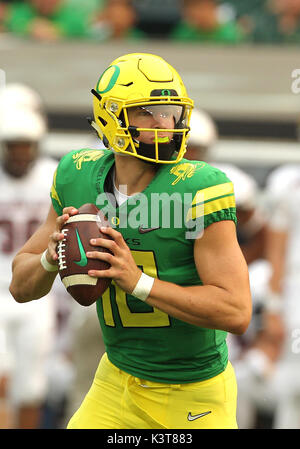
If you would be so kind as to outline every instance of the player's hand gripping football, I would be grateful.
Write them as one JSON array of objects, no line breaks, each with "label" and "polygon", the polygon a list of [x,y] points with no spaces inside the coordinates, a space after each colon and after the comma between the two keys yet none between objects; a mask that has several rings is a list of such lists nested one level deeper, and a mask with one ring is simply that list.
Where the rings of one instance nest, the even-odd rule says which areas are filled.
[{"label": "player's hand gripping football", "polygon": [[54,231],[49,237],[48,249],[47,260],[49,254],[49,258],[48,262],[53,264],[58,261],[57,246],[58,242],[62,240],[64,238],[64,234],[61,231],[64,225],[70,217],[70,216],[74,215],[78,213],[77,209],[73,207],[67,207],[63,209],[63,215],[59,216],[56,220],[56,226]]},{"label": "player's hand gripping football", "polygon": [[142,273],[140,269],[137,266],[135,262],[128,246],[123,238],[122,234],[111,227],[105,227],[101,228],[101,232],[111,237],[111,239],[96,238],[91,240],[91,244],[94,246],[100,246],[109,249],[111,253],[100,252],[96,251],[91,252],[91,251],[86,254],[88,258],[100,259],[108,263],[112,266],[106,270],[91,270],[87,273],[92,277],[107,278],[112,278],[121,289],[130,294],[134,289]]}]

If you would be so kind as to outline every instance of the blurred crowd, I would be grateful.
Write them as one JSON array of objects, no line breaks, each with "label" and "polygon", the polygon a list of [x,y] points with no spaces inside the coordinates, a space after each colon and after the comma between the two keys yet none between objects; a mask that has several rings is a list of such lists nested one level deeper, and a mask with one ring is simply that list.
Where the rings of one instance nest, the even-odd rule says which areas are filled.
[{"label": "blurred crowd", "polygon": [[16,36],[43,41],[57,41],[63,39],[82,39],[99,42],[115,39],[144,39],[159,38],[180,42],[197,42],[223,44],[255,43],[270,44],[296,44],[300,42],[300,0],[163,0],[94,0],[1,0],[0,5],[0,33],[11,33]]}]

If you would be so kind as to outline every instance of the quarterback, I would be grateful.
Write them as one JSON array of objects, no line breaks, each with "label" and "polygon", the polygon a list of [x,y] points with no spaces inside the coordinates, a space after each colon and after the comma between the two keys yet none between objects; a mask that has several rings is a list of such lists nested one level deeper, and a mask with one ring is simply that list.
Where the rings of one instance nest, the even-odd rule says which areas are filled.
[{"label": "quarterback", "polygon": [[[64,238],[61,229],[70,216],[76,215],[81,204],[94,203],[101,209],[103,194],[107,196],[106,210],[111,226],[103,229],[112,239],[92,239],[91,244],[108,248],[111,253],[88,251],[86,257],[105,260],[111,267],[103,271],[89,270],[90,277],[112,277],[112,284],[97,301],[97,312],[102,329],[106,352],[101,360],[92,385],[78,410],[69,422],[68,428],[151,429],[236,428],[236,383],[233,369],[228,359],[226,332],[241,334],[245,331],[251,318],[251,304],[247,267],[236,238],[236,219],[233,186],[224,173],[203,162],[184,160],[193,104],[180,77],[174,68],[157,55],[134,53],[117,58],[102,74],[93,89],[94,117],[92,124],[106,148],[101,150],[84,149],[66,154],[58,165],[51,190],[51,204],[48,218],[16,256],[13,263],[13,275],[10,290],[17,302],[25,302],[42,297],[50,290],[57,272],[57,243]],[[155,196],[171,198],[169,220],[165,219],[165,201],[152,201]],[[180,202],[185,205],[173,213]],[[124,226],[124,216],[129,218]],[[154,208],[156,216],[153,224]]]}]

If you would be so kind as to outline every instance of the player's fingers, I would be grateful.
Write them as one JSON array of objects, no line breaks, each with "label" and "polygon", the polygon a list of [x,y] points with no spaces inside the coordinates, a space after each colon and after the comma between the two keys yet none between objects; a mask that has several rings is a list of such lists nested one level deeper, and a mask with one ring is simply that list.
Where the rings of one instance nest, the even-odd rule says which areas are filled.
[{"label": "player's fingers", "polygon": [[78,212],[79,211],[75,208],[71,206],[72,207],[65,207],[63,210],[63,214],[56,219],[56,230],[61,230],[61,229],[72,215],[76,215]]},{"label": "player's fingers", "polygon": [[53,232],[49,237],[48,251],[51,258],[56,261],[58,258],[57,251],[57,243],[62,240],[63,240],[64,236],[64,234],[60,232]]},{"label": "player's fingers", "polygon": [[58,254],[57,256],[56,250],[57,242],[52,239],[49,241],[48,248],[48,252],[51,259],[56,260],[58,259]]},{"label": "player's fingers", "polygon": [[115,276],[115,270],[114,270],[111,268],[104,270],[90,270],[88,271],[88,275],[92,277],[103,278],[114,278]]},{"label": "player's fingers", "polygon": [[87,257],[93,259],[99,259],[109,263],[110,265],[113,263],[114,257],[112,254],[106,252],[96,251],[90,251],[86,253],[86,255]]},{"label": "player's fingers", "polygon": [[78,209],[74,208],[76,207],[71,206],[63,208],[63,214],[74,215],[78,213]]},{"label": "player's fingers", "polygon": [[47,259],[49,263],[57,262],[58,261],[58,257],[55,251],[49,246],[48,246],[46,255],[46,259]]},{"label": "player's fingers", "polygon": [[50,235],[50,239],[56,244],[57,243],[65,237],[63,233],[61,232],[55,231],[54,233]]},{"label": "player's fingers", "polygon": [[94,238],[90,240],[90,243],[95,246],[99,246],[110,250],[113,254],[118,255],[119,255],[121,250],[117,243],[113,240],[100,238]]},{"label": "player's fingers", "polygon": [[63,214],[63,215],[58,217],[56,220],[56,230],[58,231],[62,230],[61,229],[67,221],[69,218],[70,217],[69,214]]},{"label": "player's fingers", "polygon": [[107,235],[108,235],[122,248],[128,247],[121,233],[117,231],[113,228],[109,226],[107,227],[101,227],[100,230],[102,232]]},{"label": "player's fingers", "polygon": [[58,254],[52,249],[48,247],[48,251],[50,258],[51,259],[53,260],[51,261],[58,261]]}]

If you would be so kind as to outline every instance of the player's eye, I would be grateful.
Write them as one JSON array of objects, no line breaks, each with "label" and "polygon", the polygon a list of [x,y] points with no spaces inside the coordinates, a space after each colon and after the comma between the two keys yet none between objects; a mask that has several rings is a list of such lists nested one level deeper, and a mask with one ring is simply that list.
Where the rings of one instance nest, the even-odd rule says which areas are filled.
[{"label": "player's eye", "polygon": [[145,117],[150,116],[152,116],[152,113],[144,108],[142,107],[140,107],[137,112],[138,115],[141,116]]}]

